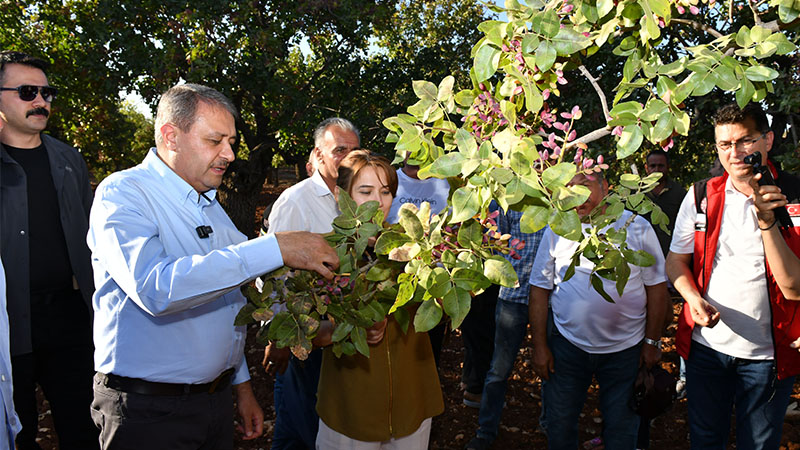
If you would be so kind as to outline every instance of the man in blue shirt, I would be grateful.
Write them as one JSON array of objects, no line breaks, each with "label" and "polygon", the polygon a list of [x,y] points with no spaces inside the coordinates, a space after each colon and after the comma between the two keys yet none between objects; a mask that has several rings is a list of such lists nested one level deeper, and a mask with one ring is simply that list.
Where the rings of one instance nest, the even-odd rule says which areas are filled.
[{"label": "man in blue shirt", "polygon": [[236,111],[231,102],[219,92],[205,86],[186,84],[173,87],[161,97],[155,122],[156,146],[139,166],[111,175],[98,186],[91,214],[88,241],[91,251],[97,289],[92,302],[95,312],[95,376],[92,416],[101,431],[102,448],[231,449],[233,444],[232,390],[236,391],[244,439],[254,439],[262,433],[263,413],[253,393],[243,352],[246,327],[233,327],[234,318],[246,302],[238,287],[283,265],[314,271],[331,278],[330,268],[338,265],[337,255],[321,236],[305,232],[276,233],[249,240],[237,230],[214,196],[234,153]]},{"label": "man in blue shirt", "polygon": [[497,232],[504,234],[509,233],[512,237],[512,246],[524,240],[525,246],[518,251],[519,258],[503,255],[514,267],[521,285],[516,288],[501,287],[496,305],[494,348],[489,371],[486,375],[479,407],[479,427],[474,438],[467,445],[465,450],[482,450],[490,448],[497,435],[502,413],[505,403],[506,385],[523,340],[527,334],[528,316],[528,287],[523,283],[530,275],[534,260],[545,229],[532,233],[523,233],[520,228],[521,212],[508,210],[505,214],[501,212],[496,218],[497,224]]}]

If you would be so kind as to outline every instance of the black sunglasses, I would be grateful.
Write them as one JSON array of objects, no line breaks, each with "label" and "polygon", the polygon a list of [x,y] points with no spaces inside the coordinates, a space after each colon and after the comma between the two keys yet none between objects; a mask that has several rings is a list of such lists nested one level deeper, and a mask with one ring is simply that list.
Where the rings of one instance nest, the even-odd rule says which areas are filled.
[{"label": "black sunglasses", "polygon": [[49,103],[53,101],[56,97],[58,91],[57,87],[49,86],[22,85],[15,88],[4,87],[0,88],[0,91],[17,91],[20,99],[24,101],[33,101],[39,93],[41,93],[43,100]]}]

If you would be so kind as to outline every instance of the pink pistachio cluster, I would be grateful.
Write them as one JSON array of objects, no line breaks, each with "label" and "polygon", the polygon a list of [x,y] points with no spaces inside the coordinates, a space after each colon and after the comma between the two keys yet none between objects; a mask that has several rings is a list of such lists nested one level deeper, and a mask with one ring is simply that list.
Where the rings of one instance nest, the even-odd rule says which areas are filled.
[{"label": "pink pistachio cluster", "polygon": [[326,305],[331,303],[331,296],[341,297],[343,293],[343,288],[352,288],[351,284],[351,280],[349,276],[339,275],[335,275],[333,279],[329,281],[324,279],[318,279],[315,283],[318,289],[317,293]]}]

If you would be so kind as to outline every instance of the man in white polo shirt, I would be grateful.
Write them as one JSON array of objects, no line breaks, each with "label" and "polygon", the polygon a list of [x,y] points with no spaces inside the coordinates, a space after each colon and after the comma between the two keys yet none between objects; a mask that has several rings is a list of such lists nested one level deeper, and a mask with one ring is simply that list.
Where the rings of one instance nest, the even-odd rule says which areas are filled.
[{"label": "man in white polo shirt", "polygon": [[[598,379],[604,425],[602,438],[607,449],[632,449],[636,447],[639,418],[629,405],[640,364],[650,367],[660,359],[661,333],[668,298],[663,256],[654,231],[646,220],[637,215],[627,230],[627,243],[630,250],[643,250],[655,257],[656,263],[648,267],[630,266],[631,272],[622,296],[618,296],[614,281],[603,280],[605,291],[614,299],[614,303],[608,302],[591,287],[592,263],[583,257],[573,276],[564,282],[566,271],[579,244],[559,236],[548,228],[539,247],[530,276],[531,283],[529,310],[534,346],[534,368],[543,381],[543,404],[547,405],[546,428],[549,450],[573,449],[578,448],[578,420],[593,376]],[[570,183],[584,185],[592,191],[589,199],[576,210],[583,220],[588,218],[592,210],[599,205],[607,191],[607,183],[596,173],[590,177],[578,173]],[[547,337],[548,300],[551,304],[554,324],[551,335]],[[631,213],[627,211],[612,226],[618,230],[630,219]]]}]

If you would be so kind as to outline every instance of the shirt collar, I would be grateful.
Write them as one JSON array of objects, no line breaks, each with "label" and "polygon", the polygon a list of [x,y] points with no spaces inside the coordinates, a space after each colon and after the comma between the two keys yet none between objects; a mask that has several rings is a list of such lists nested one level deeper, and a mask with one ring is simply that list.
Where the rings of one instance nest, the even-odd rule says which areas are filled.
[{"label": "shirt collar", "polygon": [[216,192],[215,188],[204,193],[199,193],[190,185],[176,173],[163,161],[158,157],[156,148],[151,148],[144,160],[142,164],[147,170],[153,172],[161,178],[162,182],[162,190],[169,195],[173,196],[183,201],[190,201],[196,204],[202,203],[209,204],[215,202]]},{"label": "shirt collar", "polygon": [[333,194],[328,187],[326,183],[322,177],[319,171],[317,169],[311,177],[311,181],[314,185],[315,189],[315,193],[320,197],[328,195],[333,195]]}]

